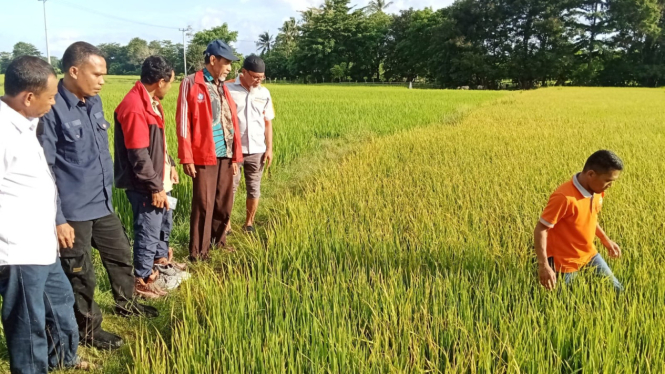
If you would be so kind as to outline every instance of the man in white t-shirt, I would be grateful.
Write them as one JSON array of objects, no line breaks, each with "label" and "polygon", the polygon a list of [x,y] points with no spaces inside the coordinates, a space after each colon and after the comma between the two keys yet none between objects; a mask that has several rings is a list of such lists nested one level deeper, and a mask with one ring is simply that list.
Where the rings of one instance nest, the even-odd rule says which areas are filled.
[{"label": "man in white t-shirt", "polygon": [[51,369],[61,367],[89,368],[88,363],[82,363],[76,354],[79,341],[78,328],[74,313],[74,294],[60,263],[56,230],[56,214],[57,188],[36,133],[39,119],[52,109],[58,89],[58,81],[52,66],[37,57],[23,56],[14,60],[7,68],[4,85],[5,95],[0,98],[0,294],[2,298],[2,319],[12,373],[46,373]]},{"label": "man in white t-shirt", "polygon": [[[259,204],[261,180],[263,172],[265,166],[270,167],[273,157],[273,137],[272,122],[275,117],[272,99],[269,90],[260,84],[265,77],[265,63],[261,58],[255,55],[250,55],[244,60],[242,72],[236,79],[227,85],[233,99],[237,106],[240,135],[242,143],[243,161],[240,165],[243,169],[247,190],[245,232],[255,232],[254,225],[254,219]],[[240,182],[241,172],[234,177],[234,195]],[[226,230],[230,231],[230,223]]]}]

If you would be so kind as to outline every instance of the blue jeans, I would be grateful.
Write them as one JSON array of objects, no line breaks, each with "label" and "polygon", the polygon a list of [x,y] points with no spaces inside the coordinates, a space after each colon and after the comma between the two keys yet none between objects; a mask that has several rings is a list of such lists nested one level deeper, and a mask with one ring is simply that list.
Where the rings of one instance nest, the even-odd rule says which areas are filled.
[{"label": "blue jeans", "polygon": [[[614,275],[612,271],[609,266],[600,254],[596,254],[590,261],[588,264],[583,267],[583,269],[588,267],[594,270],[595,274],[602,277],[607,278],[612,281],[614,288],[618,291],[623,291],[623,286]],[[564,280],[566,285],[570,285],[574,279],[578,276],[579,272],[574,272],[570,273],[563,273]]]},{"label": "blue jeans", "polygon": [[51,265],[8,265],[0,266],[0,293],[3,299],[2,306],[2,320],[8,348],[11,373],[46,373],[51,368],[76,366],[79,338],[78,327],[74,313],[74,297],[71,285],[64,273],[59,258]]},{"label": "blue jeans", "polygon": [[172,210],[167,210],[164,208],[157,208],[152,205],[152,195],[135,191],[125,190],[132,207],[133,215],[134,244],[133,244],[135,276],[145,279],[151,275],[155,260],[162,258],[168,258],[169,239],[172,229],[172,220],[173,222]]}]

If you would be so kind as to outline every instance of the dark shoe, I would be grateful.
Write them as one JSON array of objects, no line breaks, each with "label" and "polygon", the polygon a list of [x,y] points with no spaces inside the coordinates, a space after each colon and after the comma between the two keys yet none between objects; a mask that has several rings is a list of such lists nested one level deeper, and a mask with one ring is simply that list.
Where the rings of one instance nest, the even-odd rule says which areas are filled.
[{"label": "dark shoe", "polygon": [[114,350],[120,348],[124,343],[121,337],[103,330],[99,330],[93,334],[93,336],[86,337],[81,340],[81,344],[85,346],[92,347],[102,350]]},{"label": "dark shoe", "polygon": [[123,307],[124,306],[116,306],[115,309],[116,314],[125,317],[135,316],[139,316],[149,318],[154,318],[159,316],[159,311],[155,308],[151,306],[141,304],[135,301],[132,301]]},{"label": "dark shoe", "polygon": [[256,233],[256,231],[254,227],[252,226],[247,226],[243,228],[246,233]]}]

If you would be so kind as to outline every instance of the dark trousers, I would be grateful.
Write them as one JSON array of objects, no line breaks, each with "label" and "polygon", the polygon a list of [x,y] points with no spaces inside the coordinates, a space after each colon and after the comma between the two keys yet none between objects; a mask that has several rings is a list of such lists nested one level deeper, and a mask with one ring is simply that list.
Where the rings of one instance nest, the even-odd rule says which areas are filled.
[{"label": "dark trousers", "polygon": [[8,265],[0,266],[0,293],[2,297],[2,320],[8,348],[11,373],[47,373],[49,368],[70,367],[77,363],[77,352],[79,337],[76,320],[73,313],[74,299],[71,286],[61,268],[60,259],[51,265]]},{"label": "dark trousers", "polygon": [[80,222],[68,222],[75,229],[75,243],[73,248],[61,250],[62,267],[72,286],[75,298],[75,313],[81,338],[91,338],[95,332],[101,329],[102,314],[94,298],[96,279],[92,260],[91,246],[98,250],[104,267],[108,275],[115,301],[118,306],[123,307],[132,299],[134,291],[134,281],[131,250],[128,238],[118,217],[114,214],[109,215],[95,220]]},{"label": "dark trousers", "polygon": [[152,195],[135,191],[126,190],[126,194],[131,204],[133,213],[133,220],[134,242],[133,248],[134,258],[134,272],[135,276],[145,279],[151,275],[153,266],[155,261],[161,258],[168,258],[169,239],[172,228],[172,210],[163,208],[157,208],[152,205]]},{"label": "dark trousers", "polygon": [[192,208],[190,224],[190,259],[208,259],[211,244],[226,246],[226,227],[230,219],[233,206],[233,170],[230,158],[217,158],[217,165],[207,166],[195,166],[197,174],[193,181],[193,187]]}]

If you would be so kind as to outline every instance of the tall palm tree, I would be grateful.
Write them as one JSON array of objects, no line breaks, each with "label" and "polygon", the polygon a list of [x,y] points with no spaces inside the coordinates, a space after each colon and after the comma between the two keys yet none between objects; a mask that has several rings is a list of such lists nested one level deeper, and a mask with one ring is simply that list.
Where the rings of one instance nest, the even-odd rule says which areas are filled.
[{"label": "tall palm tree", "polygon": [[289,20],[285,21],[283,25],[279,30],[283,35],[283,41],[288,44],[294,42],[298,35],[298,30],[296,18],[292,17]]},{"label": "tall palm tree", "polygon": [[289,57],[295,48],[296,43],[300,32],[298,28],[298,23],[294,17],[291,17],[289,20],[285,21],[283,25],[279,30],[274,46],[279,48],[284,51],[287,57]]},{"label": "tall palm tree", "polygon": [[304,11],[300,11],[302,18],[303,22],[306,23],[310,21],[315,16],[322,13],[322,8],[311,7]]},{"label": "tall palm tree", "polygon": [[380,0],[373,0],[368,4],[367,9],[372,13],[374,13],[383,12],[394,3],[392,1]]},{"label": "tall palm tree", "polygon": [[263,55],[270,52],[272,48],[274,41],[274,37],[267,32],[263,33],[259,35],[259,40],[255,43],[258,51],[260,51],[261,55]]}]

